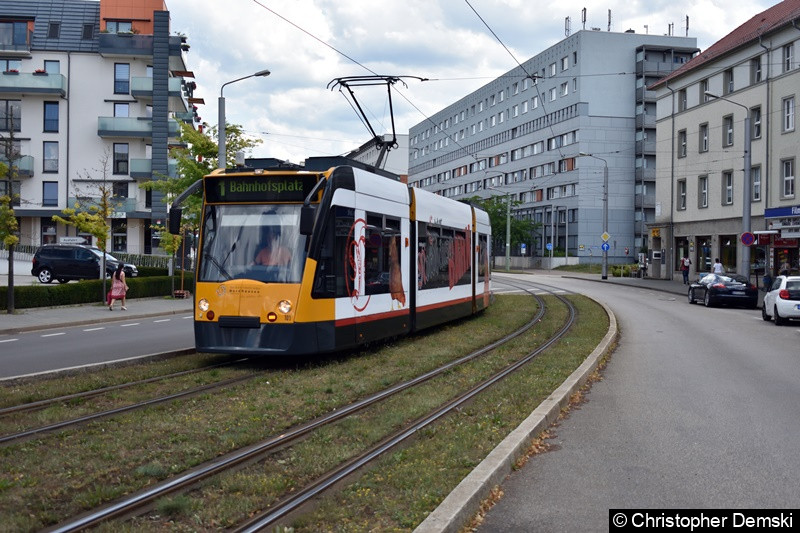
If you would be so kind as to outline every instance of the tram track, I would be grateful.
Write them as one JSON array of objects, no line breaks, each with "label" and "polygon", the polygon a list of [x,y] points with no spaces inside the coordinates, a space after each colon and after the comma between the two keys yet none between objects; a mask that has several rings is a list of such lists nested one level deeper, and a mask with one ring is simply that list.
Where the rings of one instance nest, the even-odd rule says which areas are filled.
[{"label": "tram track", "polygon": [[[0,436],[0,447],[22,442],[28,439],[49,433],[68,429],[121,414],[162,404],[175,400],[188,398],[199,394],[206,393],[257,378],[258,374],[247,374],[194,387],[175,393],[161,396],[130,404],[40,426]],[[139,386],[180,378],[223,367],[239,364],[248,360],[245,358],[227,363],[220,363],[199,368],[134,381],[27,403],[0,409],[0,417],[44,409],[58,405],[62,405],[85,400]]]},{"label": "tram track", "polygon": [[[410,380],[389,387],[362,400],[338,408],[333,412],[285,431],[280,435],[231,453],[118,501],[82,515],[59,525],[52,531],[74,531],[102,523],[112,519],[132,516],[151,506],[157,500],[175,492],[188,490],[207,478],[254,462],[277,449],[282,449],[295,443],[324,426],[352,415],[410,388],[430,380],[482,355],[492,351],[524,333],[540,321],[547,311],[542,298],[536,294],[531,293],[539,308],[534,317],[518,330],[478,350]],[[430,414],[419,419],[398,432],[383,439],[382,444],[347,462],[287,499],[270,507],[265,514],[258,514],[246,524],[239,526],[240,531],[259,529],[290,512],[380,456],[390,449],[453,410],[458,408],[484,390],[524,365],[563,336],[575,320],[575,311],[569,300],[556,295],[569,309],[569,320],[557,333],[520,361],[458,396]]]}]

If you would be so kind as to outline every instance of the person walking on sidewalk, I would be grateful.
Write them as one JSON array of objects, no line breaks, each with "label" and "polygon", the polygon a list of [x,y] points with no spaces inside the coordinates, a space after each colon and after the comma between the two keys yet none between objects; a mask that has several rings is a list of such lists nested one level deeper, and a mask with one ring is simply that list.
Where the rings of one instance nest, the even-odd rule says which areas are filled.
[{"label": "person walking on sidewalk", "polygon": [[112,277],[112,284],[108,299],[108,306],[110,311],[113,311],[114,301],[118,299],[121,300],[121,310],[127,310],[126,303],[126,293],[128,289],[125,279],[125,275],[123,269],[124,265],[120,262]]},{"label": "person walking on sidewalk", "polygon": [[724,268],[722,264],[721,263],[719,258],[715,258],[715,263],[713,266],[713,273],[716,274],[723,274],[724,272]]},{"label": "person walking on sidewalk", "polygon": [[683,275],[683,283],[688,285],[689,273],[689,268],[691,264],[691,260],[689,259],[688,255],[684,255],[684,257],[682,258],[680,267]]}]

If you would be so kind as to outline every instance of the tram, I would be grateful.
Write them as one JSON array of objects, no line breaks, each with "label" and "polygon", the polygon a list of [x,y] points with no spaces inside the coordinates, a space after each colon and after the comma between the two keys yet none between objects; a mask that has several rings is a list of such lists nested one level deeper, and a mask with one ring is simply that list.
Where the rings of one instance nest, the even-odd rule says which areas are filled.
[{"label": "tram", "polygon": [[[248,160],[249,168],[218,169],[202,179],[203,207],[197,258],[194,303],[195,340],[197,351],[230,354],[281,355],[317,354],[349,349],[376,340],[403,335],[483,311],[491,302],[489,256],[492,230],[485,210],[403,184],[395,175],[343,157],[308,158],[302,166],[281,164],[273,160]],[[181,215],[179,206],[170,211],[170,231],[177,232]]]}]

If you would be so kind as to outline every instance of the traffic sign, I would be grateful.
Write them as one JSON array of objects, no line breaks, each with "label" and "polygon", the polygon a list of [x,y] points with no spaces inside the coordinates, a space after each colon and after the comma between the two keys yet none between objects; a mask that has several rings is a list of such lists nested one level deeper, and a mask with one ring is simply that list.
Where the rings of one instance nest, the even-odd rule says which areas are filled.
[{"label": "traffic sign", "polygon": [[601,246],[601,249],[606,252],[609,251],[610,247],[609,243],[607,242],[603,242]]},{"label": "traffic sign", "polygon": [[741,236],[741,240],[742,244],[746,246],[750,246],[755,243],[756,238],[754,234],[750,232],[744,232]]},{"label": "traffic sign", "polygon": [[604,232],[601,234],[601,238],[604,242],[609,240],[611,236],[606,232]]},{"label": "traffic sign", "polygon": [[552,243],[548,242],[546,245],[546,249],[549,251],[553,249],[553,247]]}]

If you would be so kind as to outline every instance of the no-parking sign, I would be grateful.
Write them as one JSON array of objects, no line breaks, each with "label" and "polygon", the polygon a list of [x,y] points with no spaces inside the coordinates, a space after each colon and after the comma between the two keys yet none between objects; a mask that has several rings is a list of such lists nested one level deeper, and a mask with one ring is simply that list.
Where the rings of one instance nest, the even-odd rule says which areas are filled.
[{"label": "no-parking sign", "polygon": [[743,232],[740,239],[743,245],[748,246],[752,246],[755,242],[756,238],[754,234],[750,232]]}]

